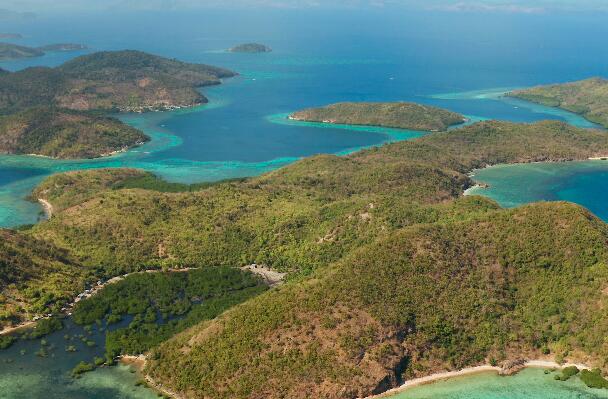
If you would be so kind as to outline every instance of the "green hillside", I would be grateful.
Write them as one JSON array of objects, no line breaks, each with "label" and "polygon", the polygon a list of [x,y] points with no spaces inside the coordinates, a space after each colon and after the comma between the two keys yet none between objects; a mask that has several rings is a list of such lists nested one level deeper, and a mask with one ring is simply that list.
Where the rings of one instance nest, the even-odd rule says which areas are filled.
[{"label": "green hillside", "polygon": [[398,102],[396,103],[339,103],[320,108],[313,108],[293,113],[290,118],[296,120],[315,122],[377,126],[425,131],[442,131],[453,125],[462,123],[466,120],[462,115],[439,108],[412,103]]},{"label": "green hillside", "polygon": [[0,61],[5,61],[17,59],[26,58],[36,57],[44,55],[44,52],[41,50],[24,46],[17,45],[9,43],[0,43]]},{"label": "green hillside", "polygon": [[[608,321],[601,310],[608,305],[608,227],[584,209],[567,203],[538,204],[514,210],[502,210],[492,200],[460,196],[472,183],[467,173],[488,164],[583,159],[608,150],[608,135],[602,132],[575,128],[559,122],[520,124],[492,121],[367,150],[345,157],[324,155],[309,158],[253,179],[224,182],[207,187],[167,187],[147,173],[130,170],[84,171],[49,177],[33,195],[49,200],[56,209],[53,217],[21,235],[62,250],[78,261],[81,276],[71,279],[74,283],[148,268],[241,266],[256,262],[288,273],[287,283],[227,311],[218,319],[201,322],[158,347],[153,343],[147,370],[156,381],[188,398],[353,398],[381,392],[411,377],[427,375],[435,371],[523,357],[546,356],[582,362],[606,369]],[[61,288],[47,284],[37,295],[23,297],[24,304],[38,304],[35,298],[61,294]],[[117,353],[137,342],[138,329],[115,341]],[[18,284],[35,284],[37,280],[22,275]],[[52,299],[45,301],[49,308],[61,302]],[[15,308],[14,317],[26,317]]]},{"label": "green hillside", "polygon": [[535,359],[545,352],[553,356],[565,356],[605,365],[608,352],[603,340],[608,332],[608,321],[599,310],[608,305],[608,296],[601,294],[608,285],[608,230],[605,224],[577,206],[559,203],[529,206],[516,210],[492,212],[469,220],[420,225],[399,230],[353,252],[343,260],[314,274],[312,279],[263,295],[229,311],[217,320],[202,324],[172,339],[153,353],[147,370],[156,381],[177,391],[185,398],[309,398],[313,397],[354,398],[380,393],[410,378],[444,370],[529,356]]},{"label": "green hillside", "polygon": [[56,68],[35,67],[0,76],[0,113],[11,113],[27,107],[53,105],[74,110],[139,111],[197,105],[208,101],[196,88],[202,86],[218,84],[222,78],[234,76],[233,72],[215,67],[181,62],[137,51],[127,50],[126,51],[100,52],[78,57]]},{"label": "green hillside", "polygon": [[589,120],[608,128],[608,80],[601,78],[593,78],[585,80],[570,83],[541,86],[512,92],[507,94],[510,96],[538,103],[549,106],[562,108],[569,111],[580,114]]},{"label": "green hillside", "polygon": [[42,155],[57,158],[93,158],[129,148],[149,140],[147,136],[139,131],[122,123],[116,119],[73,111],[44,107],[38,107],[7,116],[0,116],[0,153],[11,154],[31,154]]}]

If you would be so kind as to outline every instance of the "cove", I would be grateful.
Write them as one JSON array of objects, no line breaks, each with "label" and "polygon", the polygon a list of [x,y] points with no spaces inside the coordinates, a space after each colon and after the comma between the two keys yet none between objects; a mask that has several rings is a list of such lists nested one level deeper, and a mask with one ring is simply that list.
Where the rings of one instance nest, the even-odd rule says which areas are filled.
[{"label": "cove", "polygon": [[555,381],[553,373],[545,374],[544,370],[539,368],[528,368],[513,376],[505,377],[498,376],[495,372],[486,372],[453,378],[410,388],[398,394],[386,397],[392,399],[524,399],[599,399],[608,398],[608,390],[587,388],[577,376],[565,382]]},{"label": "cove", "polygon": [[517,207],[528,203],[542,201],[570,201],[584,206],[604,221],[608,221],[608,161],[593,160],[589,161],[554,163],[538,163],[511,165],[499,165],[474,171],[472,177],[476,182],[490,185],[486,188],[477,186],[467,191],[468,195],[483,195],[495,200],[503,207]]}]

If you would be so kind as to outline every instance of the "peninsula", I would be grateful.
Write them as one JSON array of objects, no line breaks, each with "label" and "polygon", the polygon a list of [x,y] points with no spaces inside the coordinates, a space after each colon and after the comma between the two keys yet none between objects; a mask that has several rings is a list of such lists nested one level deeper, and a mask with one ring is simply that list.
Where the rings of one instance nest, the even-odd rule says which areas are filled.
[{"label": "peninsula", "polygon": [[0,61],[7,61],[16,59],[38,57],[44,55],[44,51],[34,48],[7,43],[0,43]]},{"label": "peninsula", "polygon": [[265,53],[272,52],[271,48],[265,45],[256,43],[244,43],[246,44],[241,44],[231,48],[227,51],[235,53]]},{"label": "peninsula", "polygon": [[94,158],[125,150],[148,141],[149,137],[137,130],[115,119],[76,111],[65,110],[49,107],[38,107],[0,118],[0,153],[7,154],[30,154],[41,155],[56,158]]},{"label": "peninsula", "polygon": [[199,87],[220,84],[222,78],[236,76],[233,72],[220,68],[204,65],[186,63],[137,51],[127,50],[112,52],[100,52],[78,57],[56,68],[36,67],[0,76],[0,113],[5,113],[29,106],[46,106],[51,105],[74,110],[99,110],[106,111],[139,112],[154,110],[164,110],[198,105],[208,101],[197,89]]},{"label": "peninsula", "polygon": [[[499,364],[516,359],[552,358],[601,367],[608,353],[601,343],[608,331],[600,310],[608,304],[608,230],[605,224],[579,206],[566,203],[541,203],[507,211],[488,199],[461,195],[473,183],[467,175],[472,169],[498,163],[576,160],[608,152],[608,136],[604,132],[575,128],[560,122],[521,124],[491,121],[367,150],[344,157],[324,155],[304,159],[282,169],[244,181],[221,183],[195,191],[165,192],[132,183],[143,177],[133,170],[85,171],[49,177],[35,194],[53,206],[53,218],[21,232],[5,231],[1,263],[10,272],[1,282],[5,326],[62,308],[87,283],[140,270],[213,265],[235,267],[255,264],[288,274],[287,283],[235,306],[214,320],[204,321],[146,350],[148,379],[183,398],[316,397],[356,398],[381,393],[418,377],[485,364]],[[113,341],[112,354],[137,355],[141,351],[127,340]]]},{"label": "peninsula", "polygon": [[339,124],[362,125],[376,126],[424,131],[442,131],[453,125],[464,123],[466,119],[462,115],[446,110],[429,106],[405,102],[383,103],[361,102],[363,103],[346,102],[334,104],[319,108],[308,109],[291,114],[289,118],[293,120]]},{"label": "peninsula", "polygon": [[608,128],[608,80],[600,77],[569,83],[540,86],[528,89],[514,91],[506,94],[508,96],[533,102],[548,106],[561,108],[581,115],[590,121],[601,125]]}]

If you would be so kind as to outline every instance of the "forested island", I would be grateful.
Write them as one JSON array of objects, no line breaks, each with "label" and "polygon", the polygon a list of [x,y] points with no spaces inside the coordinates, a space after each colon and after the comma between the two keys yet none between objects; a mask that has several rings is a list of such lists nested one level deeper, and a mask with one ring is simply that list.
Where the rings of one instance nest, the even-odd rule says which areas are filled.
[{"label": "forested island", "polygon": [[[184,398],[317,397],[355,398],[380,393],[408,379],[472,365],[497,364],[520,358],[567,359],[605,368],[608,322],[600,309],[608,305],[608,227],[583,208],[569,203],[541,203],[506,211],[489,199],[461,196],[473,183],[467,173],[476,168],[499,163],[577,160],[608,152],[608,137],[604,132],[576,128],[560,122],[521,124],[490,121],[364,151],[344,157],[325,155],[308,158],[259,177],[193,189],[185,185],[167,190],[144,173],[132,170],[94,170],[49,177],[33,195],[49,202],[55,208],[52,219],[21,231],[3,231],[2,251],[2,324],[18,323],[32,315],[58,311],[89,283],[140,270],[217,266],[238,267],[255,263],[288,273],[288,283],[237,305],[213,320],[200,323],[164,342],[134,346],[148,315],[144,306],[133,330],[111,339],[110,355],[147,353],[147,375]],[[101,309],[98,317],[110,317],[112,300],[94,301],[89,306]]]},{"label": "forested island", "polygon": [[238,53],[267,53],[272,51],[272,49],[266,45],[255,43],[244,43],[246,44],[241,44],[233,47],[228,50],[229,52]]},{"label": "forested island", "polygon": [[446,110],[435,107],[406,102],[382,103],[361,102],[361,103],[346,102],[334,104],[319,108],[313,108],[293,113],[289,118],[293,120],[315,122],[342,124],[377,126],[404,129],[426,131],[442,131],[453,125],[463,123],[467,120],[462,115]]},{"label": "forested island", "polygon": [[147,141],[148,137],[117,120],[102,115],[111,112],[142,112],[156,110],[166,110],[203,104],[208,101],[196,88],[203,86],[219,84],[222,78],[234,76],[234,72],[210,66],[186,63],[136,51],[116,51],[95,53],[78,57],[56,68],[34,67],[11,73],[0,71],[0,153],[42,155],[60,158],[90,158],[106,155],[129,148]]},{"label": "forested island", "polygon": [[608,128],[608,80],[600,77],[569,83],[541,86],[528,89],[514,91],[506,94],[509,96],[553,107],[557,107],[582,115],[587,119]]},{"label": "forested island", "polygon": [[8,43],[0,43],[0,61],[6,61],[24,58],[28,58],[37,57],[44,55],[44,51],[34,48],[19,45]]}]

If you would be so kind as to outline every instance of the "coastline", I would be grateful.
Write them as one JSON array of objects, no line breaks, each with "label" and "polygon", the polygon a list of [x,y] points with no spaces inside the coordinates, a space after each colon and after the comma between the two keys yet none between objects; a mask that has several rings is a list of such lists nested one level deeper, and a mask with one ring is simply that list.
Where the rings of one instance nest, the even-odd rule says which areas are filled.
[{"label": "coastline", "polygon": [[[359,399],[372,399],[387,398],[404,392],[411,388],[418,386],[451,379],[456,377],[467,376],[487,372],[495,372],[507,376],[514,374],[514,373],[505,374],[506,371],[510,371],[497,366],[485,365],[470,367],[455,371],[443,372],[432,374],[428,376],[417,378],[407,381],[399,387],[392,389],[380,394]],[[549,360],[538,359],[526,361],[521,367],[516,369],[516,373],[525,368],[540,368],[561,369],[572,366],[576,366],[580,370],[591,370],[592,368],[586,365],[578,363],[570,363],[560,364]]]},{"label": "coastline", "polygon": [[98,283],[94,286],[77,295],[72,302],[63,307],[61,311],[58,314],[41,316],[35,320],[28,320],[14,326],[7,327],[0,331],[0,336],[9,334],[18,330],[32,327],[36,325],[37,321],[56,316],[71,316],[71,312],[75,305],[82,300],[87,299],[95,295],[104,288],[109,285],[119,282],[132,275],[147,273],[155,273],[166,272],[171,273],[186,272],[200,268],[184,268],[182,269],[170,269],[166,270],[158,269],[153,269],[141,271],[138,271],[114,277],[100,284]]},{"label": "coastline", "polygon": [[137,371],[143,378],[147,382],[148,388],[156,392],[174,399],[186,399],[175,392],[167,388],[165,388],[160,384],[155,381],[152,377],[145,373],[145,368],[147,360],[147,356],[143,354],[137,356],[131,355],[124,355],[120,357],[119,361],[123,364],[135,367]]}]

